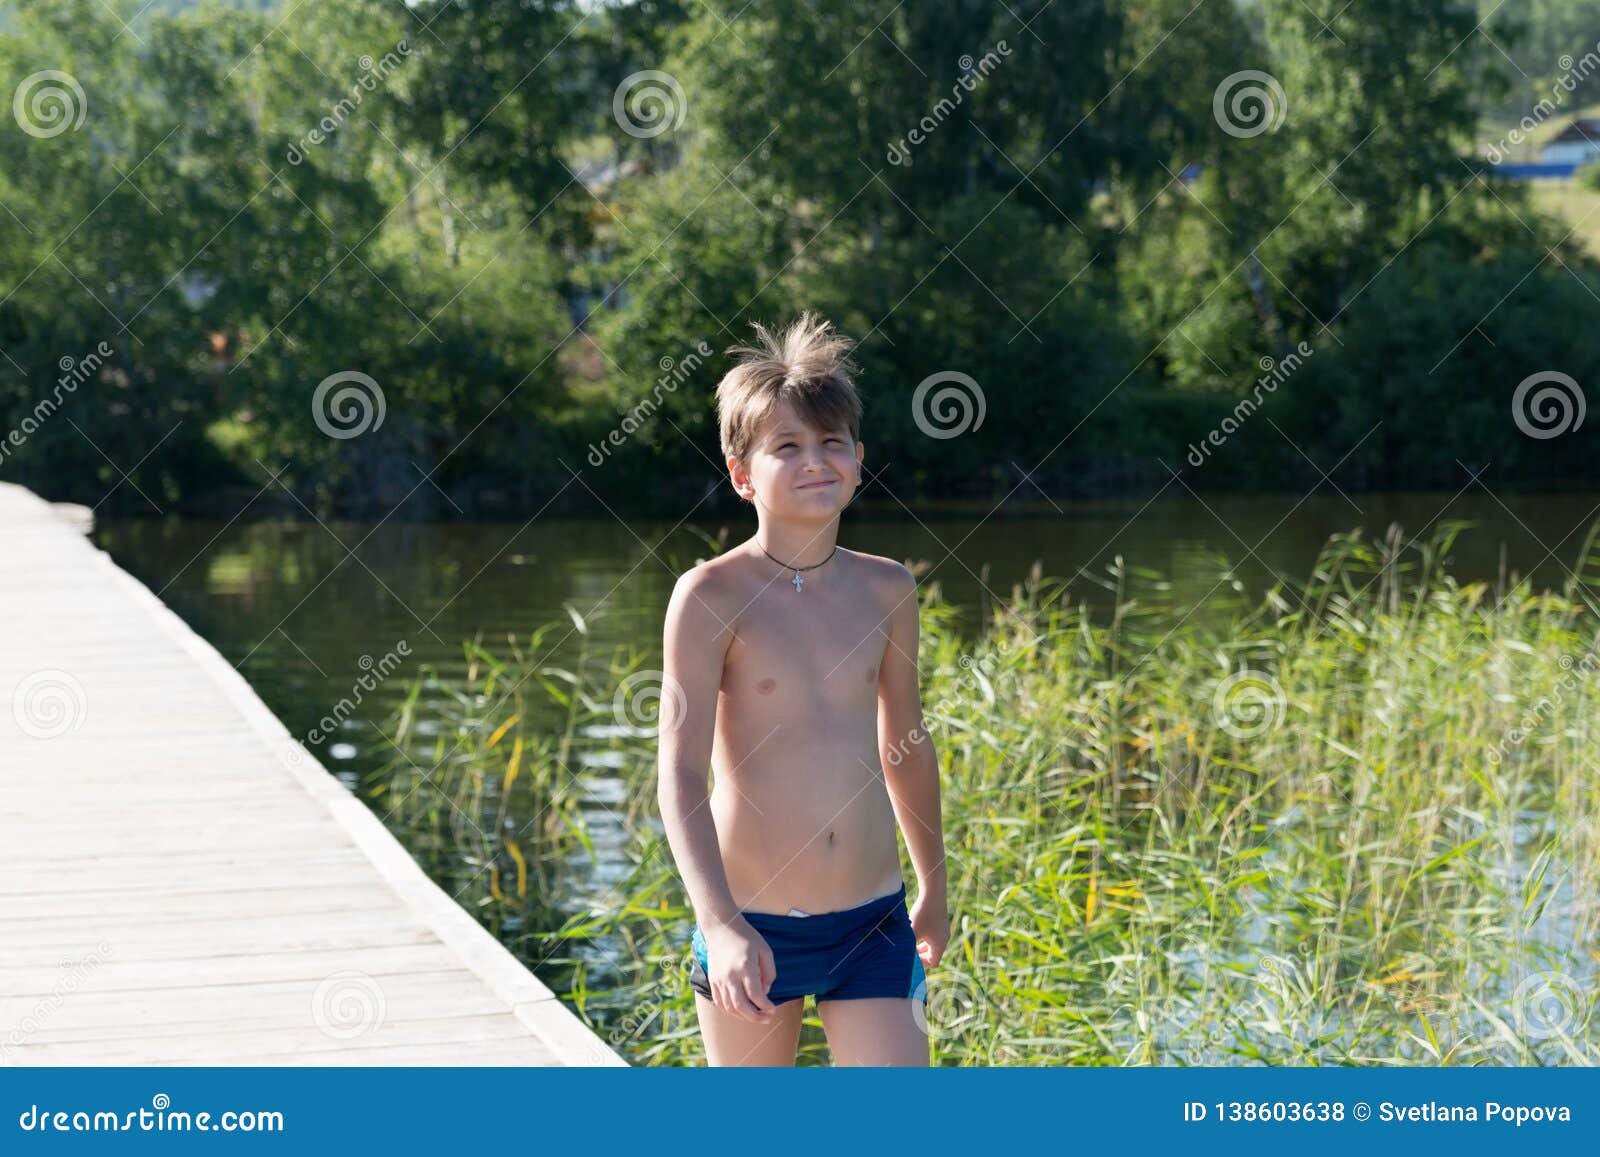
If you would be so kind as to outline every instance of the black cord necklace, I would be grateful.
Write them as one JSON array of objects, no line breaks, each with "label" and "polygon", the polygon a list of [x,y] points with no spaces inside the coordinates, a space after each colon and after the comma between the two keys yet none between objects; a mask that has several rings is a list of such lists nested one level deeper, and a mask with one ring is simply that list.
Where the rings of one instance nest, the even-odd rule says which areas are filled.
[{"label": "black cord necklace", "polygon": [[792,582],[797,593],[802,591],[803,585],[802,572],[818,568],[829,562],[838,549],[837,543],[828,557],[818,563],[803,567],[797,567],[779,560],[758,543],[758,548],[772,561],[783,567],[795,571]]}]

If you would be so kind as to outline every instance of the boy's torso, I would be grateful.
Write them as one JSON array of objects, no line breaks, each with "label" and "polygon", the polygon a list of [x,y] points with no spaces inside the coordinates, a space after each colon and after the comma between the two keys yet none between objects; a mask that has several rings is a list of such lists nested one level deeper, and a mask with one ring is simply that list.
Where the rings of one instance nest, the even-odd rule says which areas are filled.
[{"label": "boy's torso", "polygon": [[711,804],[732,896],[742,910],[787,914],[792,908],[811,914],[843,910],[898,889],[901,876],[894,815],[882,773],[877,732],[879,670],[888,644],[889,589],[883,578],[883,561],[840,550],[833,561],[844,563],[823,582],[808,580],[803,591],[750,560],[728,558],[718,611],[734,630],[724,661],[712,761],[715,776]]}]

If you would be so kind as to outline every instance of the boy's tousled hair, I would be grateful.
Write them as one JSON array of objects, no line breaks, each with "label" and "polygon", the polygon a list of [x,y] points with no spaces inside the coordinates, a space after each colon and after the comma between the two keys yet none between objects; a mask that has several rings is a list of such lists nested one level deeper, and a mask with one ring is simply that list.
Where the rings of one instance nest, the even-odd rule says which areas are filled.
[{"label": "boy's tousled hair", "polygon": [[836,331],[813,311],[804,311],[799,319],[776,336],[759,323],[752,323],[759,339],[756,346],[735,346],[726,351],[740,360],[722,379],[715,390],[723,456],[744,459],[761,430],[781,401],[788,400],[808,424],[819,430],[847,429],[853,439],[859,440],[862,406],[852,375],[860,370],[847,356],[856,343]]}]

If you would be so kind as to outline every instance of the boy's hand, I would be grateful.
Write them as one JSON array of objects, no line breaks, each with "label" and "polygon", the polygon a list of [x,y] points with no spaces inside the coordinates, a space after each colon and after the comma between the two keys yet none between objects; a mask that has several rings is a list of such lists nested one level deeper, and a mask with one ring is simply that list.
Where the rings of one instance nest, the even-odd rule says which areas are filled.
[{"label": "boy's hand", "polygon": [[767,997],[767,992],[776,977],[774,954],[764,938],[741,916],[736,916],[730,923],[703,930],[710,965],[708,978],[716,1007],[753,1023],[769,1024],[776,1007]]},{"label": "boy's hand", "polygon": [[950,934],[949,920],[945,894],[920,891],[909,915],[917,940],[917,950],[925,968],[932,968],[939,963],[948,945]]}]

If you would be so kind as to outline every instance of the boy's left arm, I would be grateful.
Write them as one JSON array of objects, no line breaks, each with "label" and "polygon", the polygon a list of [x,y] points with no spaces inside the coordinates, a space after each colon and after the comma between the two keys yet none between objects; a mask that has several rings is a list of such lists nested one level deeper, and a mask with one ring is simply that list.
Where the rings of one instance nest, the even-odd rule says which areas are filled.
[{"label": "boy's left arm", "polygon": [[919,641],[919,607],[915,579],[905,567],[900,567],[894,605],[888,616],[888,640],[879,673],[878,737],[886,784],[917,875],[917,897],[911,909],[912,924],[918,940],[918,952],[927,968],[936,965],[944,954],[950,934],[937,755],[922,719],[917,659]]}]

